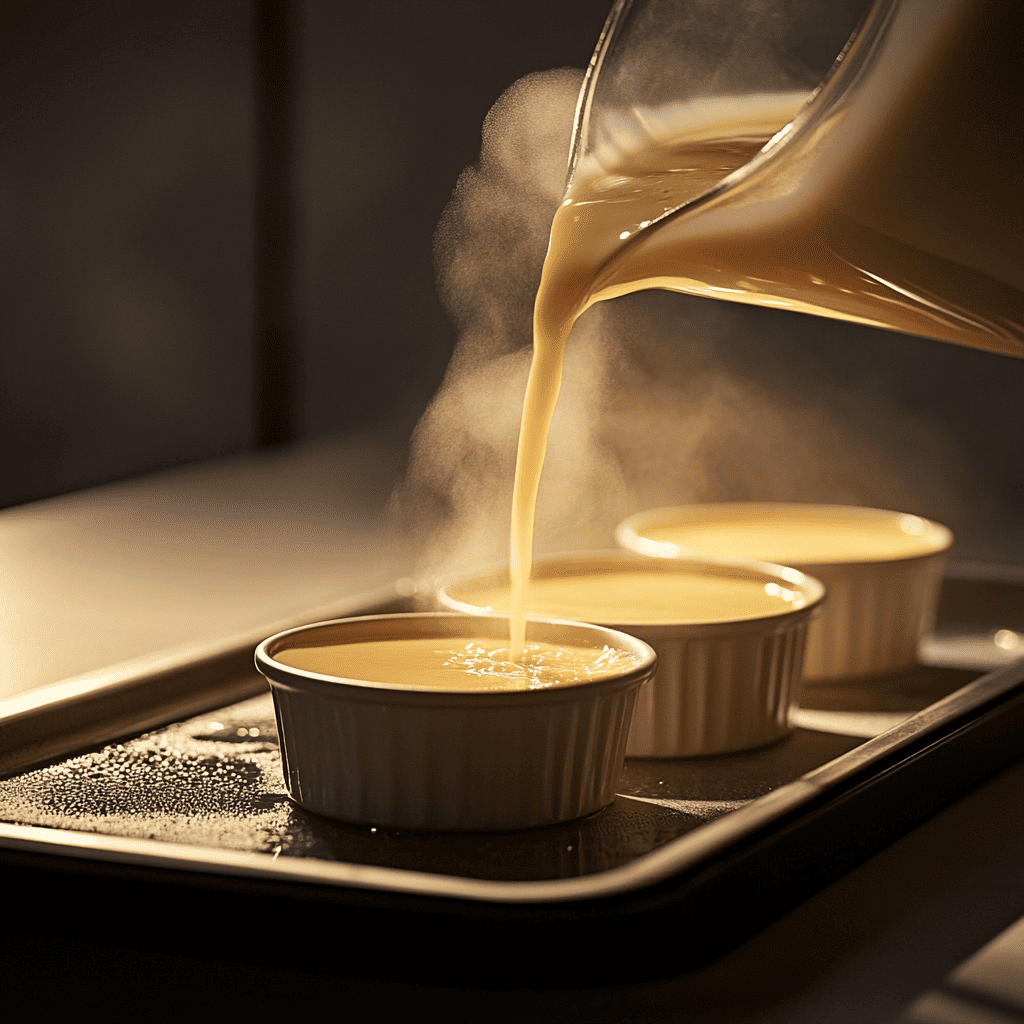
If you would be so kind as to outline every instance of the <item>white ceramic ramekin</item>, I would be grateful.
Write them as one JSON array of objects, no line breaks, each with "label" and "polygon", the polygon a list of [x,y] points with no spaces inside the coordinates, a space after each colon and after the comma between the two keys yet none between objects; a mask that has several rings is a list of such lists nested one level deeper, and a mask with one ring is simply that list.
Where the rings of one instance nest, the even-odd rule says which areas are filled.
[{"label": "white ceramic ramekin", "polygon": [[267,639],[255,650],[256,667],[270,682],[279,727],[284,773],[289,794],[300,806],[335,819],[399,829],[456,830],[510,830],[551,824],[585,816],[611,803],[623,763],[626,740],[638,690],[655,670],[655,651],[631,636],[579,623],[533,619],[527,623],[527,641],[616,649],[632,655],[634,668],[615,677],[593,681],[526,690],[462,691],[405,687],[322,675],[288,666],[274,657],[290,647],[408,638],[437,638],[440,644],[465,636],[509,641],[509,619],[441,613],[412,613],[337,620],[291,629]]},{"label": "white ceramic ramekin", "polygon": [[[808,621],[823,598],[824,590],[819,581],[794,570],[752,561],[686,560],[687,571],[710,581],[717,577],[790,592],[794,599],[781,613],[746,619],[715,621],[644,622],[643,574],[676,571],[672,562],[649,559],[614,550],[542,558],[533,562],[533,580],[567,573],[576,577],[628,570],[638,572],[635,620],[600,624],[640,637],[658,652],[658,666],[654,679],[640,691],[626,750],[627,757],[677,757],[719,754],[759,747],[789,734],[789,709],[797,703]],[[476,588],[507,585],[507,570],[495,570],[450,581],[437,592],[438,603],[453,610],[485,613],[491,610],[462,599]]]},{"label": "white ceramic ramekin", "polygon": [[[782,503],[721,503],[657,509],[639,513],[619,523],[615,538],[623,548],[642,555],[666,558],[689,558],[703,554],[719,557],[759,558],[791,566],[822,580],[829,595],[821,614],[809,629],[803,679],[809,682],[878,675],[916,664],[920,640],[934,625],[943,567],[953,536],[945,526],[920,517],[892,511],[849,506]],[[879,552],[860,552],[856,557],[842,553],[843,531],[877,533]],[[675,528],[694,531],[692,544],[652,538],[647,533]],[[812,552],[791,539],[795,524],[806,530],[807,543],[815,545]],[[783,524],[789,536],[785,543],[771,540],[771,523]],[[835,531],[834,553],[823,552],[822,531]],[[751,541],[749,525],[753,523],[767,534]],[[714,541],[696,531],[714,529]]]}]

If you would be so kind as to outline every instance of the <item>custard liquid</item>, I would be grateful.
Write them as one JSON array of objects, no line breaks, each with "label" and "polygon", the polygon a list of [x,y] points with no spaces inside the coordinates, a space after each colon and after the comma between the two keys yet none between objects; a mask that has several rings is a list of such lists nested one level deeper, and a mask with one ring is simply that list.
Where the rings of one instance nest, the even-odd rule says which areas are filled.
[{"label": "custard liquid", "polygon": [[[1024,355],[1024,199],[1024,162],[1019,158],[1024,122],[1019,92],[1024,5],[998,0],[907,0],[899,6],[869,79],[849,104],[764,156],[730,186],[707,196],[709,188],[743,164],[799,113],[806,97],[796,94],[736,100],[733,116],[722,116],[714,138],[692,136],[684,120],[615,166],[577,173],[555,218],[534,311],[534,349],[518,448],[510,545],[513,657],[522,650],[536,498],[551,420],[560,385],[564,345],[575,319],[592,303],[646,288],[662,288],[845,319],[1009,354]],[[843,67],[806,111],[823,101],[843,73]]]},{"label": "custard liquid", "polygon": [[291,667],[344,680],[379,683],[416,689],[475,691],[535,689],[577,684],[611,677],[631,670],[637,663],[631,654],[609,647],[598,648],[530,642],[516,660],[511,659],[508,648],[494,640],[465,637],[444,638],[407,638],[286,648],[274,654],[274,659]]}]

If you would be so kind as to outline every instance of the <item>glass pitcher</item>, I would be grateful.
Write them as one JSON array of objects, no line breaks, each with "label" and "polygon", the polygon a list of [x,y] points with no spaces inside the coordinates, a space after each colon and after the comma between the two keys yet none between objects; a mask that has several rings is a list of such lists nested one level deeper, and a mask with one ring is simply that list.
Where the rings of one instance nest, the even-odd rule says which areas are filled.
[{"label": "glass pitcher", "polygon": [[582,305],[645,288],[656,287],[844,319],[1024,357],[1024,29],[1024,4],[1011,0],[876,0],[821,82],[811,85],[790,51],[804,46],[816,5],[791,0],[786,21],[773,12],[755,21],[746,0],[620,0],[613,8],[588,70],[578,105],[566,197],[555,223],[571,236],[574,265],[562,266],[559,277],[589,282]]}]

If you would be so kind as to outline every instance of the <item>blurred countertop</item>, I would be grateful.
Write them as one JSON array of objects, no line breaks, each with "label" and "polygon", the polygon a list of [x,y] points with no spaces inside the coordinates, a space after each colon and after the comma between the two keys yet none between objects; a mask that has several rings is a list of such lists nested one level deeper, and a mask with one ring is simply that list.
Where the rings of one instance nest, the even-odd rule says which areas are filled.
[{"label": "blurred countertop", "polygon": [[[258,993],[264,1015],[342,1005],[366,1020],[481,1020],[760,1022],[764,1024],[867,1024],[893,1021],[923,993],[949,993],[949,971],[1024,913],[1021,865],[1024,822],[1018,811],[1024,769],[1019,764],[925,823],[705,969],[625,983],[611,977],[598,988],[533,989],[528,982],[483,987],[456,976],[428,984],[406,978],[400,964],[380,979],[352,976],[343,963],[328,974],[269,964],[256,947],[243,955],[164,945],[142,930],[137,938],[92,935],[39,916],[29,900],[4,930],[2,956],[12,982],[10,997],[44,1013],[129,1000],[179,1015],[203,1006],[212,1020],[261,1020],[250,999]],[[392,587],[412,563],[384,526],[388,500],[403,471],[406,439],[393,433],[351,436],[223,459],[13,508],[0,513],[0,598],[5,626],[0,644],[4,683],[0,699],[162,652],[272,632],[290,620],[319,618],[357,598]]]},{"label": "blurred countertop", "polygon": [[329,438],[290,447],[242,454],[0,511],[0,603],[4,625],[0,639],[1,699],[131,660],[243,635],[268,634],[299,616],[319,617],[354,597],[390,586],[403,572],[403,557],[382,524],[387,500],[403,469],[405,438],[388,432]]}]

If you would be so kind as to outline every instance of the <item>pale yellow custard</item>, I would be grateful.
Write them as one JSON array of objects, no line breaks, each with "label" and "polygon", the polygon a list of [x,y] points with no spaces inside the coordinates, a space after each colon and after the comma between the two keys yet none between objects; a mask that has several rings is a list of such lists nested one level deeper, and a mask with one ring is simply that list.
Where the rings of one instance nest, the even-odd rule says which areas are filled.
[{"label": "pale yellow custard", "polygon": [[[559,391],[564,349],[575,319],[592,304],[644,289],[659,288],[767,307],[813,313],[1014,355],[1024,355],[1024,264],[1019,257],[1022,226],[1018,50],[1019,25],[1008,12],[1020,6],[1003,0],[922,0],[917,4],[877,5],[851,48],[816,92],[719,97],[632,111],[638,130],[633,148],[612,109],[588,148],[586,135],[566,193],[554,217],[534,313],[534,349],[517,456],[510,549],[513,592],[512,647],[523,634],[535,509],[548,432]],[[580,98],[581,127],[586,123],[594,93]],[[984,112],[984,116],[952,116],[951,111]],[[761,557],[793,558],[767,550]]]},{"label": "pale yellow custard", "polygon": [[412,688],[461,690],[518,690],[577,684],[621,675],[639,664],[630,653],[610,647],[589,647],[528,642],[521,661],[511,661],[508,645],[496,640],[463,637],[433,638],[423,637],[286,648],[272,655],[275,660],[294,668],[348,680],[376,682]]},{"label": "pale yellow custard", "polygon": [[[934,554],[950,546],[950,533],[943,527],[916,516],[839,506],[804,508],[795,505],[767,506],[743,508],[695,510],[677,521],[638,528],[638,549],[653,554],[699,553],[724,558],[754,558],[779,564],[799,566],[898,560]],[[649,549],[643,540],[676,547],[677,551]]]},{"label": "pale yellow custard", "polygon": [[[762,579],[683,570],[675,571],[640,566],[634,569],[582,570],[570,575],[542,575],[529,581],[526,593],[527,613],[543,617],[564,618],[600,624],[695,624],[755,619],[785,614],[804,606],[807,600],[799,588]],[[466,604],[503,613],[510,608],[509,586],[467,583],[449,591],[451,597]]]},{"label": "pale yellow custard", "polygon": [[523,410],[515,473],[510,541],[511,617],[510,641],[514,653],[521,646],[527,613],[526,588],[531,568],[536,499],[547,446],[548,433],[561,383],[564,347],[575,320],[594,302],[648,287],[666,287],[666,267],[631,260],[632,247],[625,242],[641,235],[667,212],[685,204],[748,161],[777,130],[797,113],[807,97],[801,93],[787,93],[734,104],[729,122],[721,124],[714,138],[694,138],[684,122],[658,143],[630,155],[613,172],[575,178],[554,218],[534,311],[534,349]]}]

